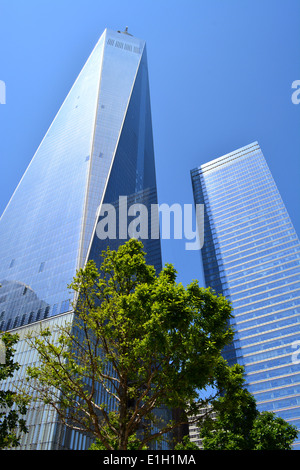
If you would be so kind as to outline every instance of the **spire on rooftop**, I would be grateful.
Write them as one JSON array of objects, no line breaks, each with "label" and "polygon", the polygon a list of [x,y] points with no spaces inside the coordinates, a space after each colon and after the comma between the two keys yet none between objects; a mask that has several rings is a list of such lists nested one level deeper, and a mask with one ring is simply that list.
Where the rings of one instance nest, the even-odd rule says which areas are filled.
[{"label": "spire on rooftop", "polygon": [[126,34],[130,36],[132,36],[128,31],[128,26],[126,26],[124,31],[118,31],[118,33]]}]

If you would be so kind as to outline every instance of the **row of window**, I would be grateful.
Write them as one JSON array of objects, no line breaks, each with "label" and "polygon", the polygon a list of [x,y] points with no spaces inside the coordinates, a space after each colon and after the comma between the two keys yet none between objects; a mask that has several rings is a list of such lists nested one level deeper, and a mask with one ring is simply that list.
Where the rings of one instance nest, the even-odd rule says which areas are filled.
[{"label": "row of window", "polygon": [[[267,194],[267,190],[269,186],[269,183],[264,176],[265,175],[260,175],[255,181],[255,186],[251,180],[239,183],[238,187],[233,187],[229,194],[227,191],[227,186],[225,190],[224,188],[223,196],[216,199],[210,195],[206,198],[204,196],[204,202],[209,202],[209,207],[212,213],[219,214],[223,211],[228,211],[228,209],[234,207],[242,202],[255,199],[261,199],[261,195]],[[275,197],[278,193],[277,190],[278,189],[274,187],[271,192]]]},{"label": "row of window", "polygon": [[250,153],[255,155],[255,152],[261,152],[260,148],[257,142],[256,142],[241,148],[230,153],[222,156],[202,165],[198,168],[192,171],[197,171],[202,170],[200,171],[208,172],[214,169],[214,168],[224,164],[225,163],[229,163],[246,156]]},{"label": "row of window", "polygon": [[[255,272],[261,268],[265,267],[275,266],[289,260],[294,259],[299,252],[299,242],[296,240],[287,244],[283,247],[280,246],[280,251],[276,248],[272,250],[268,250],[270,254],[262,256],[246,263],[240,263],[239,265],[227,268],[226,269],[226,275],[228,279],[235,279],[241,277],[241,271],[245,277],[246,276]],[[220,274],[222,275],[222,270],[220,270]]]},{"label": "row of window", "polygon": [[[292,320],[289,325],[284,325],[277,329],[273,329],[272,323],[269,323],[269,329],[263,332],[262,330],[259,334],[252,334],[238,338],[236,337],[233,343],[233,347],[244,349],[246,352],[248,347],[250,351],[253,344],[254,348],[261,344],[268,346],[273,339],[276,340],[283,336],[291,336],[299,331],[299,322],[297,322],[297,310],[300,314],[300,308],[291,311],[294,313]],[[292,312],[286,311],[287,315]]]},{"label": "row of window", "polygon": [[[278,329],[298,323],[300,323],[299,314],[299,308],[295,308],[290,310],[284,308],[284,303],[282,303],[283,308],[280,313],[273,316],[274,317],[266,318],[264,314],[260,317],[244,322],[237,333],[237,338],[242,339],[246,336],[251,336],[255,335],[257,336],[261,333],[265,333],[271,330],[274,333]],[[289,302],[294,304],[294,301]],[[289,314],[289,316],[285,316]]]},{"label": "row of window", "polygon": [[245,227],[247,227],[250,222],[251,226],[257,222],[261,219],[262,220],[270,215],[270,213],[274,211],[280,214],[285,214],[286,212],[284,208],[278,203],[281,201],[272,200],[271,203],[267,202],[262,204],[258,207],[254,206],[252,211],[245,211],[241,214],[240,212],[238,220],[236,217],[231,220],[221,224],[217,229],[212,229],[212,233],[216,233],[218,235],[238,230]]},{"label": "row of window", "polygon": [[236,299],[230,298],[233,304],[236,309],[242,306],[250,304],[270,297],[278,299],[277,298],[279,294],[298,289],[300,286],[300,278],[300,273],[289,278],[284,276],[284,278],[272,283],[273,282],[268,283],[263,286],[259,286],[249,291],[244,295]]},{"label": "row of window", "polygon": [[289,368],[290,372],[294,372],[298,371],[299,364],[292,362],[292,352],[288,352],[290,353],[284,355],[269,359],[265,359],[260,361],[253,364],[248,364],[246,360],[239,360],[240,365],[245,365],[246,371],[248,375],[256,373],[261,373],[261,371],[266,372],[266,378],[268,377],[268,373],[274,372],[276,369],[276,373],[274,376],[278,375],[278,371],[277,368]]},{"label": "row of window", "polygon": [[268,304],[260,303],[260,307],[258,304],[255,309],[250,309],[245,312],[241,311],[235,314],[235,319],[238,319],[237,323],[243,326],[245,325],[245,322],[253,321],[260,322],[265,317],[272,315],[274,315],[274,318],[279,318],[279,316],[282,316],[282,312],[287,311],[292,308],[297,311],[300,304],[300,295],[292,295],[290,300],[283,299],[281,295],[276,301],[269,302]]},{"label": "row of window", "polygon": [[265,390],[275,389],[277,388],[290,386],[294,384],[300,384],[300,375],[298,371],[294,374],[284,375],[270,379],[271,380],[265,381],[251,382],[251,385],[249,385],[248,389],[250,393],[256,393],[259,398],[260,393],[264,393]]},{"label": "row of window", "polygon": [[131,45],[131,44],[120,42],[122,41],[115,40],[111,38],[108,38],[107,43],[109,46],[113,46],[118,48],[121,49],[139,54],[141,53],[141,51],[140,47],[134,46]]},{"label": "row of window", "polygon": [[284,226],[278,226],[268,231],[264,231],[248,239],[247,242],[236,244],[236,248],[232,248],[224,250],[222,248],[222,258],[227,261],[231,256],[234,257],[242,255],[243,257],[247,252],[247,250],[252,249],[256,247],[264,246],[272,240],[276,240],[280,237],[290,236],[290,238],[296,237],[294,229],[283,225]]},{"label": "row of window", "polygon": [[228,263],[223,263],[221,259],[218,260],[219,269],[221,278],[225,277],[231,280],[238,279],[244,280],[247,275],[254,273],[258,270],[258,276],[260,271],[264,268],[279,266],[283,262],[296,258],[295,254],[299,252],[299,240],[294,240],[294,241],[273,247],[271,249],[258,252],[249,257],[249,260],[245,261],[238,260],[239,264],[234,262]]},{"label": "row of window", "polygon": [[299,273],[299,261],[295,260],[285,264],[265,270],[262,270],[254,276],[248,276],[248,280],[242,279],[242,281],[236,281],[233,286],[230,284],[230,294],[232,299],[234,299],[235,295],[239,295],[244,292],[247,292],[257,286],[262,286],[265,284],[267,284],[283,277],[289,277],[294,274]]},{"label": "row of window", "polygon": [[226,231],[222,234],[219,231],[217,235],[216,230],[214,230],[213,240],[214,239],[216,243],[221,242],[224,248],[231,245],[235,240],[241,240],[246,239],[250,237],[258,231],[262,230],[266,227],[268,228],[271,223],[276,223],[280,224],[281,221],[286,220],[288,216],[285,210],[280,210],[276,209],[271,211],[266,215],[262,216],[258,215],[255,219],[247,221],[246,223],[239,224],[239,226],[236,230]]},{"label": "row of window", "polygon": [[[44,308],[40,308],[36,311],[32,311],[28,314],[27,312],[22,315],[18,315],[14,318],[10,318],[4,321],[5,315],[5,311],[2,311],[0,315],[0,331],[4,331],[12,329],[36,322],[48,318],[50,313],[50,305]],[[51,316],[54,316],[58,314],[65,313],[70,310],[70,300],[66,300],[58,304],[53,304],[51,312]]]},{"label": "row of window", "polygon": [[260,351],[248,355],[244,355],[239,356],[238,350],[236,356],[238,358],[238,362],[240,362],[239,359],[243,360],[245,365],[249,368],[249,364],[260,363],[272,359],[277,360],[279,357],[284,356],[286,357],[288,362],[292,360],[292,356],[295,351],[293,348],[293,342],[288,344],[281,345],[276,348],[277,349],[273,348],[267,351]]},{"label": "row of window", "polygon": [[266,233],[273,233],[282,229],[283,227],[287,229],[293,229],[292,225],[287,214],[277,218],[277,214],[273,213],[271,217],[264,218],[263,220],[258,220],[258,222],[253,224],[250,229],[238,230],[241,232],[228,237],[227,234],[215,238],[219,243],[222,242],[222,252],[225,253],[235,249],[236,246],[241,246],[246,245],[253,240],[258,240],[260,237],[265,236]]},{"label": "row of window", "polygon": [[[275,271],[277,270],[284,269],[289,266],[289,263],[293,263],[294,267],[299,264],[300,256],[300,250],[296,248],[291,251],[290,249],[283,250],[278,253],[275,253],[274,256],[264,262],[263,258],[259,260],[259,265],[254,265],[246,268],[242,266],[236,272],[230,273],[225,272],[227,276],[230,280],[230,285],[233,286],[239,285],[245,281],[252,280],[271,269]],[[226,275],[221,272],[220,275],[221,277]]]},{"label": "row of window", "polygon": [[283,346],[289,343],[293,346],[298,339],[299,338],[298,333],[298,324],[296,327],[290,329],[290,333],[288,333],[288,329],[285,328],[281,330],[281,335],[277,336],[276,330],[273,334],[272,338],[267,341],[261,340],[261,337],[257,338],[257,341],[250,345],[241,347],[235,341],[236,349],[240,350],[244,356],[246,356],[254,353],[258,353],[262,351],[266,351],[274,348]]},{"label": "row of window", "polygon": [[266,185],[266,189],[258,191],[252,192],[251,197],[246,192],[245,195],[235,196],[233,203],[222,204],[221,208],[216,208],[210,203],[210,209],[208,209],[208,213],[212,215],[214,221],[229,219],[228,214],[232,217],[236,214],[239,215],[242,207],[244,212],[246,207],[250,209],[255,208],[259,208],[262,204],[264,202],[268,200],[273,201],[280,200],[276,189],[270,190]]},{"label": "row of window", "polygon": [[271,236],[265,240],[265,243],[254,243],[252,247],[229,256],[225,257],[218,255],[216,259],[222,259],[223,263],[226,267],[235,265],[237,263],[241,263],[241,261],[247,263],[249,259],[253,259],[253,255],[261,257],[265,254],[272,252],[274,247],[293,246],[286,243],[290,240],[293,244],[298,244],[300,248],[298,239],[295,233],[293,232],[290,234],[285,232],[276,234]]},{"label": "row of window", "polygon": [[233,202],[243,196],[244,193],[250,189],[253,194],[260,191],[262,186],[267,183],[273,185],[274,187],[272,178],[267,171],[259,174],[249,173],[246,168],[244,172],[246,176],[243,179],[239,178],[242,174],[238,174],[238,186],[237,183],[237,179],[233,181],[226,180],[226,176],[220,173],[220,181],[213,187],[210,186],[210,182],[203,178],[200,179],[205,186],[203,193],[204,200],[211,201],[212,208],[216,208],[227,204]]},{"label": "row of window", "polygon": [[[41,262],[39,266],[38,273],[43,272],[45,267],[46,262],[44,261],[45,262]],[[13,268],[16,264],[16,259],[12,259],[9,265],[9,269]]]},{"label": "row of window", "polygon": [[246,317],[253,311],[259,311],[259,310],[272,305],[277,305],[291,299],[296,306],[299,302],[300,294],[299,283],[287,288],[281,289],[281,292],[277,293],[270,293],[270,298],[266,293],[265,296],[261,296],[261,300],[253,302],[252,304],[248,304],[244,306],[235,306],[235,303],[232,304],[235,310],[235,315],[239,316],[244,313]]},{"label": "row of window", "polygon": [[256,395],[259,402],[280,399],[289,395],[291,395],[300,394],[300,381],[296,382],[291,386],[287,386],[267,391],[262,391],[258,394]]},{"label": "row of window", "polygon": [[255,153],[250,155],[250,158],[245,155],[241,157],[239,161],[235,161],[233,166],[231,163],[233,162],[225,162],[217,167],[208,171],[202,171],[200,168],[199,174],[205,181],[209,181],[209,187],[213,186],[218,187],[224,182],[226,177],[229,179],[233,179],[235,175],[238,175],[239,179],[241,179],[243,175],[253,177],[252,172],[256,176],[261,174],[265,172],[269,174],[268,170],[265,166],[262,157],[261,153]]}]

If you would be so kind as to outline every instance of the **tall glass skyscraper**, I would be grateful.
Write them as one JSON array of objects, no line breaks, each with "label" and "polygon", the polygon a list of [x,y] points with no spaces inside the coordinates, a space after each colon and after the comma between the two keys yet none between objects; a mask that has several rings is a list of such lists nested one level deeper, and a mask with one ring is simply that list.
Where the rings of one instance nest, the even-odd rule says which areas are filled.
[{"label": "tall glass skyscraper", "polygon": [[[230,322],[235,332],[234,342],[224,350],[224,356],[230,365],[236,362],[245,367],[247,389],[253,394],[257,401],[258,410],[272,411],[300,429],[300,353],[300,329],[300,243],[258,143],[254,143],[202,165],[191,172],[195,203],[205,205],[204,229],[204,245],[201,251],[203,268],[206,286],[225,296],[231,301],[233,308],[233,317]],[[299,441],[295,443],[295,448],[300,448],[300,434]]]},{"label": "tall glass skyscraper", "polygon": [[[118,233],[114,241],[97,236],[97,225],[102,215],[101,208],[108,203],[114,205],[118,214],[120,196],[126,196],[128,204],[141,203],[147,207],[151,204],[157,204],[157,196],[146,48],[145,42],[130,35],[125,29],[124,33],[105,30],[92,52],[41,143],[0,219],[0,330],[15,330],[20,336],[15,359],[21,366],[20,374],[24,373],[25,367],[35,360],[24,339],[27,332],[38,328],[38,322],[43,321],[45,326],[63,323],[72,320],[71,302],[73,298],[67,286],[72,281],[77,269],[83,267],[89,259],[94,259],[99,265],[101,251],[109,246],[114,250],[128,238],[128,233]],[[64,433],[57,425],[56,418],[52,411],[42,407],[29,413],[28,421],[29,433],[22,439],[21,448],[26,449],[84,448],[88,445],[85,437],[72,433]],[[143,240],[148,263],[154,265],[158,272],[161,268],[160,239]]]}]

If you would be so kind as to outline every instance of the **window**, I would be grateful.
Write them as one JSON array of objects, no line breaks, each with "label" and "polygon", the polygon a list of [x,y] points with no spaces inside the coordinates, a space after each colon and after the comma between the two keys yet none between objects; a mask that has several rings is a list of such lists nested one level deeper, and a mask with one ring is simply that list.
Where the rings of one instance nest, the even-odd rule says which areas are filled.
[{"label": "window", "polygon": [[10,268],[12,268],[13,267],[15,263],[15,259],[12,259],[10,263],[9,269]]},{"label": "window", "polygon": [[43,271],[45,266],[45,262],[42,262],[40,265],[39,269],[39,273]]},{"label": "window", "polygon": [[41,314],[41,309],[39,309],[36,316],[36,320],[37,322],[40,318]]},{"label": "window", "polygon": [[31,312],[29,316],[28,324],[29,322],[30,324],[33,320],[34,314],[34,312]]},{"label": "window", "polygon": [[44,316],[44,318],[47,318],[49,314],[50,308],[48,305],[45,309]]},{"label": "window", "polygon": [[52,310],[52,315],[56,315],[57,314],[58,304],[54,304]]},{"label": "window", "polygon": [[64,300],[66,301],[63,301],[61,306],[60,313],[64,313],[68,311],[69,309],[69,300]]}]

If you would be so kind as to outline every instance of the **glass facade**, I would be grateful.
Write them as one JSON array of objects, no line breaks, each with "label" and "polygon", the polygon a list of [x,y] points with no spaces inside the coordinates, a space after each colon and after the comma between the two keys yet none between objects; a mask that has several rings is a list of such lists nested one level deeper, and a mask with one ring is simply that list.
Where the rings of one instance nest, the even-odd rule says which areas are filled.
[{"label": "glass facade", "polygon": [[[202,165],[191,172],[195,203],[205,205],[204,231],[205,241],[201,251],[205,283],[230,300],[233,308],[233,317],[230,322],[235,332],[234,342],[224,350],[224,356],[230,365],[237,362],[245,367],[247,389],[256,397],[258,409],[273,412],[300,429],[300,353],[300,332],[300,243],[258,143],[254,143]],[[300,434],[293,447],[300,449]]]},{"label": "glass facade", "polygon": [[[6,330],[69,311],[71,298],[67,286],[72,280],[77,269],[81,267],[96,249],[106,248],[108,242],[100,241],[96,234],[99,210],[102,203],[118,201],[119,196],[128,196],[132,202],[136,199],[147,206],[157,200],[147,62],[145,42],[128,35],[106,30],[103,34],[50,127],[11,199],[0,220],[0,285],[0,330]],[[148,257],[159,270],[161,266],[160,243],[146,240]],[[115,247],[126,240],[118,238],[114,243]]]},{"label": "glass facade", "polygon": [[[103,203],[117,204],[120,196],[128,196],[128,204],[139,203],[144,205],[157,204],[157,196],[146,48],[145,42],[128,34],[105,30],[95,47],[52,123],[6,208],[0,220],[0,331],[15,329],[20,336],[15,358],[21,365],[21,370],[36,359],[26,349],[25,332],[37,325],[41,321],[50,326],[70,319],[72,295],[67,287],[71,282],[78,268],[83,267],[89,258],[100,264],[100,252],[109,245],[114,250],[129,237],[118,237],[114,240],[97,238],[97,227]],[[39,410],[30,410],[28,421],[30,430],[20,445],[23,449],[85,448],[89,444],[84,436],[68,432],[57,426],[55,419],[43,418],[44,414],[42,406]],[[158,272],[161,268],[160,239],[149,240],[144,243],[148,262],[154,265]]]}]

